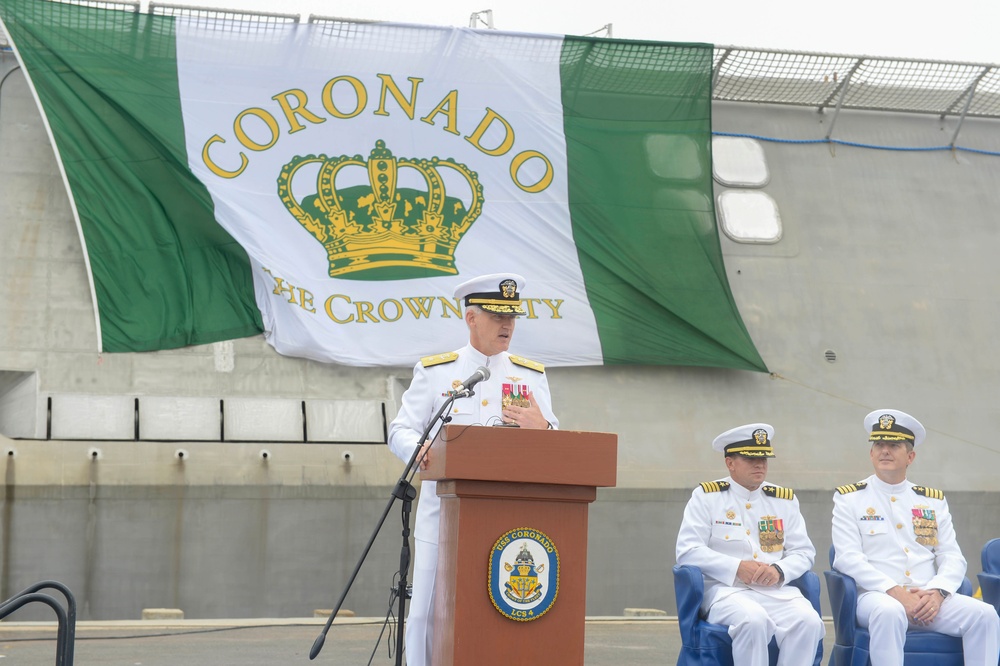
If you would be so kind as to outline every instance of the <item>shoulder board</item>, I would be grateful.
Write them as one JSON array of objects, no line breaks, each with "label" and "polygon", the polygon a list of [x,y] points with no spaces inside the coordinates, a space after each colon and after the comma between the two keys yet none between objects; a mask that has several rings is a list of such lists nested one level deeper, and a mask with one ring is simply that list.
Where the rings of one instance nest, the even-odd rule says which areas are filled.
[{"label": "shoulder board", "polygon": [[911,489],[917,494],[934,499],[943,500],[945,497],[943,491],[936,489],[919,486],[915,486]]},{"label": "shoulder board", "polygon": [[421,358],[421,363],[425,368],[452,362],[459,358],[458,352],[449,352],[427,356]]},{"label": "shoulder board", "polygon": [[514,355],[510,355],[509,359],[514,364],[534,370],[540,373],[544,373],[544,365],[538,362],[522,357]]},{"label": "shoulder board", "polygon": [[730,487],[729,482],[723,481],[714,481],[710,482],[702,482],[700,485],[704,492],[707,493],[724,491],[728,491]]},{"label": "shoulder board", "polygon": [[768,485],[762,486],[762,492],[767,495],[780,499],[790,500],[794,498],[794,489]]},{"label": "shoulder board", "polygon": [[867,482],[863,481],[859,481],[859,482],[852,484],[845,485],[837,487],[836,490],[839,494],[846,494],[854,492],[863,489],[867,486]]}]

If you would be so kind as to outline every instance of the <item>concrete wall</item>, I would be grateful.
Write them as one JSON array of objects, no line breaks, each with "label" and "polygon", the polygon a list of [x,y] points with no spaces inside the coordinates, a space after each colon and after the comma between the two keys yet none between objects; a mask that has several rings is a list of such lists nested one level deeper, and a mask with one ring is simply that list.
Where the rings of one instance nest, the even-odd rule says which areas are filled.
[{"label": "concrete wall", "polygon": [[[139,619],[143,608],[182,608],[188,618],[247,617],[301,617],[334,606],[390,498],[392,487],[382,480],[396,476],[398,464],[385,447],[287,444],[267,447],[272,455],[262,461],[260,444],[203,443],[51,442],[2,440],[0,458],[5,494],[0,509],[0,597],[4,598],[40,579],[53,578],[71,586],[80,604],[81,619]],[[621,615],[625,608],[659,608],[675,614],[671,572],[676,534],[690,490],[686,488],[603,489],[590,509],[588,615]],[[395,502],[343,606],[365,616],[384,616],[400,554],[400,502]],[[979,552],[987,539],[996,535],[996,492],[959,491],[947,494],[972,581],[980,570]],[[833,493],[829,490],[796,491],[817,553],[815,572],[827,570]],[[43,608],[19,611],[19,619],[48,619],[51,611]],[[351,451],[350,463],[343,461],[343,452]],[[824,591],[823,612],[830,614]]]},{"label": "concrete wall", "polygon": [[[1000,533],[1000,515],[986,508],[1000,501],[997,476],[1000,364],[992,362],[992,341],[1000,322],[994,265],[1000,249],[1000,162],[996,156],[967,153],[896,151],[817,144],[761,142],[772,177],[764,188],[779,208],[785,236],[776,245],[738,244],[722,236],[728,276],[740,310],[771,374],[712,369],[632,366],[550,369],[554,405],[564,428],[619,434],[619,488],[603,491],[592,508],[588,614],[620,614],[625,606],[674,609],[669,567],[683,504],[695,483],[724,476],[724,465],[708,444],[716,433],[742,423],[767,420],[777,428],[770,480],[797,488],[818,550],[817,572],[826,567],[832,488],[870,473],[862,416],[872,409],[891,406],[914,413],[929,428],[911,477],[947,491],[973,575],[982,543]],[[4,458],[0,592],[10,593],[42,578],[62,578],[85,600],[82,618],[135,618],[142,606],[181,606],[190,617],[299,615],[333,605],[403,466],[380,444],[262,442],[67,441],[48,441],[48,399],[94,395],[114,400],[198,398],[380,403],[390,419],[409,378],[409,368],[354,368],[281,357],[259,337],[156,353],[98,355],[92,303],[79,235],[44,127],[21,71],[12,73],[0,91],[0,378],[34,377],[27,385],[4,380],[0,420],[18,452]],[[838,117],[836,136],[861,143],[907,147],[936,146],[951,141],[955,121],[906,114],[846,113]],[[794,140],[823,138],[831,119],[810,109],[716,103],[715,130]],[[365,614],[383,615],[398,554],[398,519],[392,515],[346,605]],[[967,120],[958,143],[1000,152],[996,121]],[[15,65],[9,54],[0,54],[0,77]],[[349,446],[356,459],[346,470],[341,455]],[[258,459],[263,446],[274,453],[270,465]],[[191,453],[183,465],[173,456],[178,447]]]}]

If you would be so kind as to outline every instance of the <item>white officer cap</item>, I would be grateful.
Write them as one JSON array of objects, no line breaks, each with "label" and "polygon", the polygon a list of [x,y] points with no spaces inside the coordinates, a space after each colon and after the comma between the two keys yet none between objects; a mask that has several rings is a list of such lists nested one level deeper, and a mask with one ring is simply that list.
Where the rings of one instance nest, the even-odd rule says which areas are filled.
[{"label": "white officer cap", "polygon": [[926,433],[925,429],[919,421],[905,412],[891,409],[879,409],[869,413],[864,420],[866,430],[870,433],[868,442],[873,443],[880,441],[901,441],[910,442],[914,447],[918,445],[924,440]]},{"label": "white officer cap", "polygon": [[521,306],[520,291],[526,285],[523,276],[511,273],[497,273],[480,276],[467,281],[457,286],[454,293],[455,298],[463,299],[465,306],[475,305],[487,311],[499,314],[520,315],[528,314]]},{"label": "white officer cap", "polygon": [[749,457],[764,457],[771,458],[775,457],[771,442],[774,432],[772,425],[761,423],[755,423],[736,427],[717,436],[712,443],[713,449],[728,455],[738,454]]}]

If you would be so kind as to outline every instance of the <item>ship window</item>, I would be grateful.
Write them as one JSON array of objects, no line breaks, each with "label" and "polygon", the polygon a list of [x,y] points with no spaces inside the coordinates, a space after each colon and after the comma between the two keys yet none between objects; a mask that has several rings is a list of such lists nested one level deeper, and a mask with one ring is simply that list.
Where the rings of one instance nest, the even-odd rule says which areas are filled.
[{"label": "ship window", "polygon": [[725,234],[733,240],[742,243],[776,243],[782,238],[782,227],[778,209],[774,199],[764,192],[731,190],[720,195],[718,199],[718,212],[722,228]]},{"label": "ship window", "polygon": [[718,183],[732,187],[762,187],[769,182],[769,172],[762,147],[759,142],[753,139],[741,137],[712,137],[713,165],[713,176]]},{"label": "ship window", "polygon": [[680,135],[672,135],[654,134],[647,137],[645,141],[645,147],[649,166],[655,175],[665,179],[689,181],[696,180],[702,177],[701,162],[698,145],[691,137]]}]

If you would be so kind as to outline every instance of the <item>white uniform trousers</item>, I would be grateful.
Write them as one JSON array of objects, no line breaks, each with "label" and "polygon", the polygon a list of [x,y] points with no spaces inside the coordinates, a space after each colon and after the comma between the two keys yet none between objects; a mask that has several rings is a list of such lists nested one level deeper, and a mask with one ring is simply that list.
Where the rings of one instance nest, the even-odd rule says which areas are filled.
[{"label": "white uniform trousers", "polygon": [[434,599],[438,553],[438,544],[414,539],[414,556],[412,597],[409,602],[405,631],[405,654],[407,666],[432,666],[432,651]]},{"label": "white uniform trousers", "polygon": [[733,661],[736,666],[767,666],[769,662],[768,645],[773,636],[780,650],[778,666],[809,665],[814,663],[818,642],[825,636],[825,626],[821,618],[808,600],[801,596],[793,599],[779,599],[748,589],[731,595],[711,605],[707,618],[709,622],[731,626],[728,633],[733,640]]},{"label": "white uniform trousers", "polygon": [[992,606],[969,596],[953,594],[942,604],[935,619],[928,625],[911,624],[905,614],[904,606],[887,594],[879,592],[865,592],[859,596],[857,608],[857,619],[860,626],[868,628],[870,635],[869,653],[871,662],[880,666],[902,666],[907,627],[936,632],[962,638],[965,666],[993,666],[997,664],[1000,653],[1000,619]]}]

